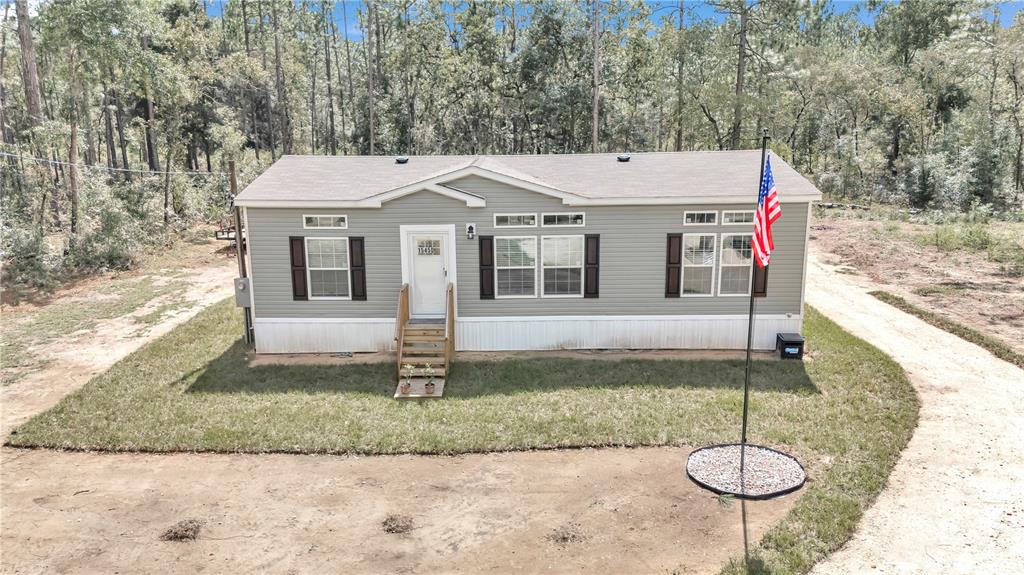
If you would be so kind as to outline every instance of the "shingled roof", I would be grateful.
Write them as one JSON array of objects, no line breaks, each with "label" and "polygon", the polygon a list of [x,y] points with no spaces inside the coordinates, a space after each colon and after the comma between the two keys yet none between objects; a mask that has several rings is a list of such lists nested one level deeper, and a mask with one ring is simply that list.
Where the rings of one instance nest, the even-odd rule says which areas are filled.
[{"label": "shingled roof", "polygon": [[[566,205],[647,204],[666,204],[716,202],[751,202],[756,195],[760,150],[648,153],[631,154],[628,162],[619,161],[616,154],[429,156],[411,156],[406,163],[399,163],[391,156],[284,156],[267,169],[236,198],[236,206],[330,206],[377,207],[383,201],[425,189],[443,193],[460,193],[454,180],[471,175],[493,178],[534,191],[560,197]],[[785,202],[818,200],[822,196],[815,186],[774,154],[772,164],[781,199]]]}]

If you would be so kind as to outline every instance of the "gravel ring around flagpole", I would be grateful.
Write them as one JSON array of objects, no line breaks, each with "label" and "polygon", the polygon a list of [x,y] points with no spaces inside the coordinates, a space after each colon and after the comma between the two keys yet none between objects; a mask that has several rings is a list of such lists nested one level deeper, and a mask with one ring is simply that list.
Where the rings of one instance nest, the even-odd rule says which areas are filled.
[{"label": "gravel ring around flagpole", "polygon": [[[688,477],[699,486],[720,495],[731,495],[741,499],[764,500],[783,496],[801,488],[806,480],[806,473],[802,465],[793,457],[781,451],[758,445],[733,443],[712,445],[697,449],[690,453],[686,468]],[[741,448],[745,448],[743,474],[739,473]]]}]

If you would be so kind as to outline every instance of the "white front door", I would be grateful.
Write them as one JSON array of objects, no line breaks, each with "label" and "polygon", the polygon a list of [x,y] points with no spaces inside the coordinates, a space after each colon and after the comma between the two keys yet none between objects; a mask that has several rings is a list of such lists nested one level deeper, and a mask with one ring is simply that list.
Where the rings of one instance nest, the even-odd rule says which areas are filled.
[{"label": "white front door", "polygon": [[449,255],[448,234],[435,232],[413,232],[408,235],[406,253],[410,255],[411,278],[410,289],[411,315],[417,317],[443,317],[445,313]]}]

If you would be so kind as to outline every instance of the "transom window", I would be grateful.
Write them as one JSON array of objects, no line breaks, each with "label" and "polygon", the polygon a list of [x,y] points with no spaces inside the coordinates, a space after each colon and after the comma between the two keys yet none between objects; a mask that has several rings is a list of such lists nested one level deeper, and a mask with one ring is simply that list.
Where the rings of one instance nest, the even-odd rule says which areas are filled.
[{"label": "transom window", "polygon": [[350,298],[349,281],[349,255],[347,238],[306,238],[307,273],[311,299],[346,299]]},{"label": "transom window", "polygon": [[303,215],[303,226],[307,229],[347,229],[347,215]]},{"label": "transom window", "polygon": [[713,211],[684,212],[684,224],[691,225],[713,225],[717,223],[717,212]]},{"label": "transom window", "polygon": [[494,214],[494,227],[536,227],[537,218],[536,214]]},{"label": "transom window", "polygon": [[537,241],[535,237],[496,237],[494,241],[495,251],[496,297],[512,298],[517,297],[536,297],[536,257]]},{"label": "transom window", "polygon": [[712,234],[684,234],[683,243],[682,295],[713,295],[713,283],[716,235]]},{"label": "transom window", "polygon": [[754,219],[754,211],[722,211],[722,221],[723,225],[728,224],[736,224],[753,223]]},{"label": "transom window", "polygon": [[542,244],[543,295],[554,297],[582,297],[582,291],[584,236],[543,236]]},{"label": "transom window", "polygon": [[585,224],[585,213],[546,213],[542,215],[542,227],[583,227]]},{"label": "transom window", "polygon": [[722,234],[722,246],[719,293],[721,295],[749,295],[750,291],[752,263],[752,234]]}]

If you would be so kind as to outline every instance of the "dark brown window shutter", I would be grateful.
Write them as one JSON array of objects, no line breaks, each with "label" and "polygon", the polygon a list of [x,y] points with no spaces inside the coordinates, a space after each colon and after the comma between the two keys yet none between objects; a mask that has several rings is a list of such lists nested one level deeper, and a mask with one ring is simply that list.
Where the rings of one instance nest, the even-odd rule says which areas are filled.
[{"label": "dark brown window shutter", "polygon": [[494,299],[495,295],[494,276],[494,236],[479,236],[479,259],[480,263],[479,267],[480,277],[480,299]]},{"label": "dark brown window shutter", "polygon": [[768,267],[761,268],[756,262],[752,262],[753,273],[752,284],[752,297],[766,297],[767,293],[767,285]]},{"label": "dark brown window shutter", "polygon": [[358,301],[363,301],[367,300],[366,285],[365,252],[363,237],[349,237],[350,263],[351,291],[352,299]]},{"label": "dark brown window shutter", "polygon": [[306,268],[305,245],[304,238],[300,236],[292,236],[289,238],[290,246],[290,255],[293,296],[293,300],[308,300],[306,276]]},{"label": "dark brown window shutter", "polygon": [[667,234],[666,274],[665,297],[680,297],[680,293],[682,258],[682,234]]},{"label": "dark brown window shutter", "polygon": [[600,236],[597,234],[585,234],[584,263],[584,298],[599,298],[599,270],[600,248]]}]

